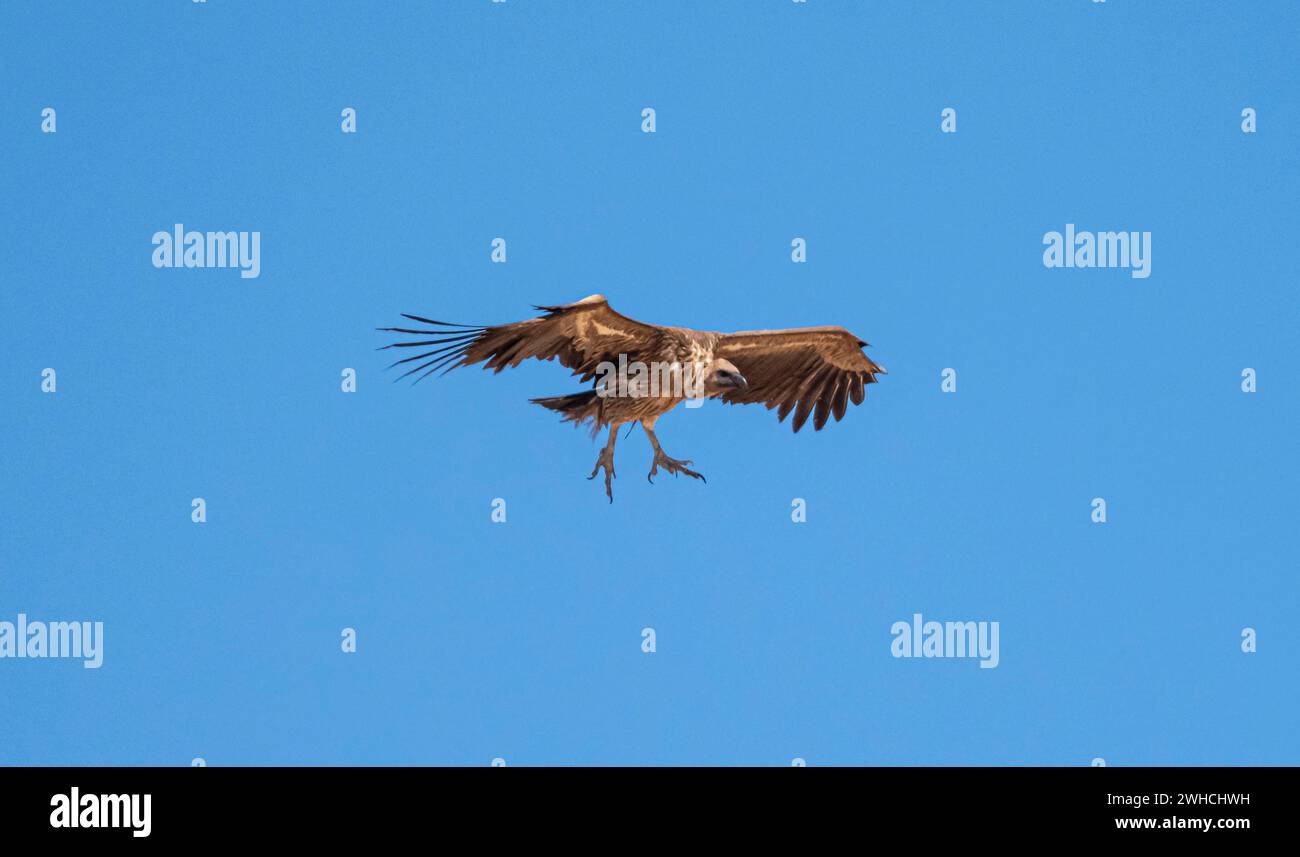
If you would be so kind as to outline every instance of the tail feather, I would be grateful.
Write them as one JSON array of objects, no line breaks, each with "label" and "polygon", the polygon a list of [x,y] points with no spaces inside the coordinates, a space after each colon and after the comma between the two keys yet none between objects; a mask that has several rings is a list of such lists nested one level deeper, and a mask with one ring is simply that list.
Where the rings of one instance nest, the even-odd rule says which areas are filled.
[{"label": "tail feather", "polygon": [[578,393],[551,397],[534,398],[531,402],[560,413],[563,421],[572,422],[579,425],[589,420],[593,422],[593,434],[599,430],[602,400],[595,389]]}]

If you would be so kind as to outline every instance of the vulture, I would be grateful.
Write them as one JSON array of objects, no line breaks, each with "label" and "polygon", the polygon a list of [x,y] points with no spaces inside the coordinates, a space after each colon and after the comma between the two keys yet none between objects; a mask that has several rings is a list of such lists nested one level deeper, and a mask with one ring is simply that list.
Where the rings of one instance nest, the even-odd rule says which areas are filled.
[{"label": "vulture", "polygon": [[419,353],[396,360],[388,369],[413,363],[396,380],[415,375],[415,383],[434,372],[478,364],[498,372],[530,358],[556,360],[591,387],[580,392],[529,400],[562,415],[562,420],[591,425],[593,438],[605,427],[609,435],[588,480],[603,469],[606,494],[613,502],[614,448],[620,426],[639,422],[655,451],[648,477],[650,483],[660,470],[704,480],[703,475],[689,468],[693,461],[672,459],[664,452],[654,431],[657,419],[684,401],[713,397],[729,404],[762,403],[783,421],[793,413],[792,428],[797,433],[811,417],[814,430],[821,430],[832,415],[839,422],[850,403],[861,404],[867,386],[887,371],[863,354],[867,343],[841,326],[826,326],[722,333],[642,323],[614,311],[603,295],[593,295],[567,305],[533,307],[543,315],[514,323],[491,326],[460,325],[403,313],[403,317],[422,327],[384,327],[380,331],[419,337],[382,347],[415,350]]}]

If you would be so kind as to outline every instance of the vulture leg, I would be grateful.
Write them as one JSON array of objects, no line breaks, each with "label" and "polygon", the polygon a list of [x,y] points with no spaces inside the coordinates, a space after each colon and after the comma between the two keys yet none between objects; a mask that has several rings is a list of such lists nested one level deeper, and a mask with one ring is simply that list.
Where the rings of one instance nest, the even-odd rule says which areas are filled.
[{"label": "vulture leg", "polygon": [[598,457],[596,464],[588,480],[594,479],[603,466],[605,472],[604,480],[609,503],[613,502],[611,481],[614,476],[614,451],[617,434],[620,424],[611,423],[609,427],[608,442]]},{"label": "vulture leg", "polygon": [[647,478],[653,485],[653,476],[657,474],[660,466],[675,476],[679,473],[707,482],[703,475],[688,468],[692,460],[678,460],[668,457],[664,452],[653,430],[654,420],[642,420],[641,424],[654,449],[654,457]]}]

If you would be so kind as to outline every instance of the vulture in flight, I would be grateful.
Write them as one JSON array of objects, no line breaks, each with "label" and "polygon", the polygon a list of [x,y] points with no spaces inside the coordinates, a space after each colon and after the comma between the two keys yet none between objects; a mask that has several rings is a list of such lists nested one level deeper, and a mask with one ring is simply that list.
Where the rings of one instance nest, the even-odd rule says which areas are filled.
[{"label": "vulture in flight", "polygon": [[577,424],[591,423],[593,437],[608,426],[608,439],[588,479],[603,469],[606,492],[611,502],[615,442],[620,426],[639,421],[655,452],[648,478],[652,482],[659,469],[704,480],[701,474],[688,468],[692,461],[672,459],[663,450],[653,429],[658,418],[689,398],[717,398],[729,404],[762,403],[783,421],[793,412],[792,428],[797,433],[811,417],[815,431],[823,428],[832,414],[837,422],[844,416],[849,402],[862,403],[866,386],[887,371],[862,353],[867,343],[839,325],[723,333],[645,324],[615,312],[602,295],[593,295],[569,305],[534,307],[545,314],[515,323],[481,327],[448,323],[408,314],[402,316],[427,328],[393,327],[379,330],[421,337],[383,347],[419,350],[387,367],[412,364],[398,379],[414,375],[417,382],[433,372],[481,363],[497,372],[531,358],[557,360],[592,388],[576,393],[530,400]]}]

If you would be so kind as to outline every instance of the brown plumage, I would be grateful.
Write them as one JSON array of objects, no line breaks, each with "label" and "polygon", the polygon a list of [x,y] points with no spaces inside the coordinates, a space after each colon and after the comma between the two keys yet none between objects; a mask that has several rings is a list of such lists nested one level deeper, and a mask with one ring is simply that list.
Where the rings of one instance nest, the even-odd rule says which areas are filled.
[{"label": "brown plumage", "polygon": [[[421,336],[420,340],[394,343],[384,348],[419,348],[419,353],[398,360],[389,367],[409,366],[398,379],[413,376],[417,382],[432,373],[480,363],[496,372],[531,358],[558,361],[592,389],[578,393],[530,400],[562,414],[565,420],[592,425],[593,434],[608,425],[610,436],[589,479],[604,467],[606,491],[612,503],[613,449],[619,426],[639,421],[656,451],[648,479],[660,468],[702,479],[683,462],[665,456],[654,432],[655,420],[687,398],[697,396],[714,397],[730,404],[762,403],[783,421],[793,412],[792,428],[797,433],[811,416],[815,430],[822,430],[830,416],[842,420],[849,402],[862,403],[867,385],[886,372],[862,353],[867,343],[838,326],[721,333],[645,324],[615,312],[602,295],[594,295],[570,305],[537,307],[545,315],[511,324],[479,327],[451,324],[409,314],[403,317],[436,329],[380,328],[385,331]],[[647,367],[648,373],[637,374],[637,366]]]}]

